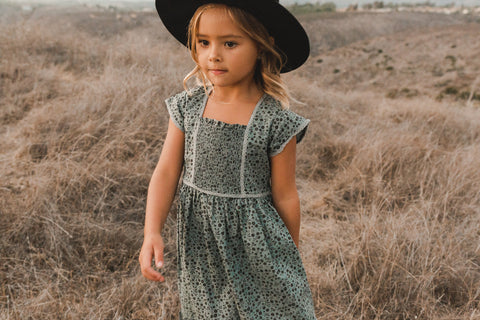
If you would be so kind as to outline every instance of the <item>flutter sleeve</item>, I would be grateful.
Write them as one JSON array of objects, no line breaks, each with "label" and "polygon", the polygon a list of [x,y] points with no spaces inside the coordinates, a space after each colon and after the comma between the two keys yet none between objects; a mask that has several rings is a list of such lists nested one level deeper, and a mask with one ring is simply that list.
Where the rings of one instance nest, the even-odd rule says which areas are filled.
[{"label": "flutter sleeve", "polygon": [[268,152],[269,156],[274,156],[278,154],[282,151],[293,136],[296,136],[296,142],[299,143],[305,135],[310,120],[299,115],[290,110],[282,110],[272,121],[270,132],[269,150]]},{"label": "flutter sleeve", "polygon": [[178,128],[183,132],[185,132],[184,127],[184,120],[185,106],[187,97],[186,96],[186,92],[183,92],[170,97],[165,100],[166,106],[171,119]]}]

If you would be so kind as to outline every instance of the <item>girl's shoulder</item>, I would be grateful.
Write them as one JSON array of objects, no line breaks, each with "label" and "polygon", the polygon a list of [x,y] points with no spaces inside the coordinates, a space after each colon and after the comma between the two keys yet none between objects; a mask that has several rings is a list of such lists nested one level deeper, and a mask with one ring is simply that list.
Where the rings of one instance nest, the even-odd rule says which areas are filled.
[{"label": "girl's shoulder", "polygon": [[296,137],[296,142],[300,143],[303,139],[307,130],[310,120],[289,109],[282,109],[281,103],[270,95],[266,95],[262,104],[258,118],[258,120],[262,123],[261,127],[264,127],[264,135],[268,136],[268,155],[273,156],[279,154],[294,135]]},{"label": "girl's shoulder", "polygon": [[172,104],[173,103],[178,104],[183,107],[187,105],[189,105],[197,103],[201,103],[205,97],[206,93],[205,92],[205,88],[202,86],[197,86],[189,90],[183,90],[183,91],[173,95],[166,99],[167,104]]},{"label": "girl's shoulder", "polygon": [[298,121],[300,122],[309,121],[309,120],[295,112],[290,109],[283,109],[280,101],[268,94],[266,94],[262,104],[261,112],[263,119],[261,120],[269,120],[274,122],[291,121]]},{"label": "girl's shoulder", "polygon": [[203,87],[199,86],[187,91],[185,90],[171,96],[165,100],[166,107],[172,120],[179,129],[185,132],[185,127],[183,127],[189,123],[185,123],[185,118],[193,112],[201,107],[204,101],[205,97],[205,91]]}]

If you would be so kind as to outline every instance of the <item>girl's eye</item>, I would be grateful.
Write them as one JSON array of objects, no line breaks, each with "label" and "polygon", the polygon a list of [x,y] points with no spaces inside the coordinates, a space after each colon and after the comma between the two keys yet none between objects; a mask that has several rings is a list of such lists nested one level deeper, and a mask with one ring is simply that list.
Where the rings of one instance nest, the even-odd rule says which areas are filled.
[{"label": "girl's eye", "polygon": [[198,43],[202,46],[208,46],[208,44],[209,44],[207,40],[198,40]]},{"label": "girl's eye", "polygon": [[228,48],[234,48],[237,44],[235,42],[227,41],[226,43],[225,41],[225,46]]}]

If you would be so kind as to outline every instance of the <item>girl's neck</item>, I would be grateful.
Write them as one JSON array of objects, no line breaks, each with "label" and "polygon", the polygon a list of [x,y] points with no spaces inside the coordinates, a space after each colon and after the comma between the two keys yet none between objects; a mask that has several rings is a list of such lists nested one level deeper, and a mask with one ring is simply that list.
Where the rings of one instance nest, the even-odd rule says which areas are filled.
[{"label": "girl's neck", "polygon": [[263,91],[254,84],[248,87],[213,87],[212,92],[211,90],[210,98],[217,103],[221,104],[225,104],[240,103],[244,102],[246,103],[254,101],[258,101],[263,94]]}]

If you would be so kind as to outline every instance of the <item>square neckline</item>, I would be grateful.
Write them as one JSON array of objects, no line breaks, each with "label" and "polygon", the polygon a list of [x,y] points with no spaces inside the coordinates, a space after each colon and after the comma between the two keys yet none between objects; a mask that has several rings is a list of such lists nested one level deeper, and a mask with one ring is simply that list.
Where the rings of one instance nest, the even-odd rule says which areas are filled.
[{"label": "square neckline", "polygon": [[263,93],[263,94],[258,101],[253,110],[250,116],[249,120],[247,124],[234,123],[230,123],[220,120],[215,119],[213,118],[203,117],[204,110],[205,110],[208,99],[212,91],[212,88],[209,88],[208,92],[204,96],[201,109],[198,118],[203,119],[205,120],[203,121],[211,122],[228,126],[247,127],[249,126],[253,119],[258,108],[266,97],[266,93]]}]

